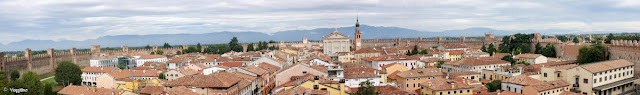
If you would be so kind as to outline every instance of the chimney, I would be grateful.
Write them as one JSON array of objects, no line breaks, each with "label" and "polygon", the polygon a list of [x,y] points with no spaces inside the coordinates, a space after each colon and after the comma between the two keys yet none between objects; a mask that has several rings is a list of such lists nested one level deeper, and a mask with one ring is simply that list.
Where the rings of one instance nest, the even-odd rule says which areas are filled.
[{"label": "chimney", "polygon": [[345,81],[346,80],[342,79],[340,81],[339,79],[339,84],[338,88],[340,91],[341,92],[345,92],[345,84],[344,86]]},{"label": "chimney", "polygon": [[451,82],[453,83],[449,83],[451,84],[451,88],[454,89],[455,87],[455,83]]},{"label": "chimney", "polygon": [[428,82],[428,86],[432,86],[432,82]]}]

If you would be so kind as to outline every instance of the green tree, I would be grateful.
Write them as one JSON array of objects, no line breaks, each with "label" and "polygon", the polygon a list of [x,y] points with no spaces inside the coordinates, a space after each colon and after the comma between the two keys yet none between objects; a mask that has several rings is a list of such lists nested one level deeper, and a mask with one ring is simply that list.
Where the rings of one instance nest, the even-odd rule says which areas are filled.
[{"label": "green tree", "polygon": [[176,54],[182,54],[182,52],[181,51],[177,51]]},{"label": "green tree", "polygon": [[[0,71],[0,83],[3,83],[3,81],[8,81],[7,75],[6,72],[2,71]],[[1,84],[0,87],[2,86]]]},{"label": "green tree", "polygon": [[15,69],[10,72],[10,77],[12,81],[14,81],[20,78],[20,74],[19,71],[18,71]]},{"label": "green tree", "polygon": [[23,94],[32,95],[41,95],[45,92],[41,92],[42,90],[47,88],[41,88],[42,84],[39,80],[39,75],[37,73],[30,71],[28,71],[23,74],[21,79],[24,84],[25,84],[26,88],[27,89],[31,90],[26,92]]},{"label": "green tree", "polygon": [[237,37],[233,37],[229,43],[229,47],[231,48],[230,50],[232,51],[241,52],[243,51],[243,47],[238,43],[238,41]]},{"label": "green tree", "polygon": [[414,48],[412,50],[412,55],[418,54],[419,52],[417,45],[414,45]]},{"label": "green tree", "polygon": [[254,45],[255,44],[252,43],[248,44],[247,49],[247,51],[257,51],[254,49]]},{"label": "green tree", "polygon": [[421,54],[429,54],[428,50],[424,49],[425,50],[422,50],[418,53]]},{"label": "green tree", "polygon": [[576,37],[574,37],[573,40],[574,43],[579,43],[579,39]]},{"label": "green tree", "polygon": [[495,91],[500,89],[501,87],[501,80],[494,80],[491,82],[486,84],[485,87],[487,87],[488,91],[491,92],[495,92]]},{"label": "green tree", "polygon": [[185,53],[191,53],[200,52],[200,50],[199,50],[195,47],[191,46],[187,48],[188,49],[183,50],[182,54],[183,53],[187,54]]},{"label": "green tree", "polygon": [[154,53],[160,55],[164,55],[164,52],[162,50],[158,50]]},{"label": "green tree", "polygon": [[57,83],[61,83],[65,85],[65,86],[69,84],[70,83],[78,85],[80,84],[82,79],[81,76],[82,72],[79,66],[69,61],[61,61],[57,66],[55,70],[55,77],[54,77]]},{"label": "green tree", "polygon": [[523,64],[527,66],[529,66],[531,63],[524,61],[518,61],[514,64]]},{"label": "green tree", "polygon": [[445,61],[440,60],[439,62],[438,60],[437,68],[441,68],[441,65],[445,63]]},{"label": "green tree", "polygon": [[269,43],[278,43],[272,40],[270,40]]},{"label": "green tree", "polygon": [[556,53],[555,48],[553,44],[548,43],[543,49],[541,54],[547,57],[556,57]]},{"label": "green tree", "polygon": [[487,52],[487,49],[485,45],[483,44],[480,50],[484,52]]},{"label": "green tree", "polygon": [[153,48],[149,45],[146,45],[144,48],[145,49],[150,49]]},{"label": "green tree", "polygon": [[615,36],[611,33],[605,37],[608,37],[604,40],[606,44],[611,44],[611,40],[614,39]]},{"label": "green tree", "polygon": [[42,92],[43,94],[41,95],[55,95],[57,94],[52,91],[52,87],[51,84],[47,84],[45,83],[42,87]]},{"label": "green tree", "polygon": [[515,65],[516,60],[512,58],[514,57],[511,55],[507,55],[503,57],[502,56],[501,60],[507,61],[511,63],[513,65]]},{"label": "green tree", "polygon": [[498,51],[497,50],[495,47],[493,43],[490,43],[488,47],[487,52],[491,55],[489,56],[493,56],[494,53]]},{"label": "green tree", "polygon": [[539,44],[541,43],[537,43],[535,46],[535,49],[534,53],[537,54],[541,54],[543,50],[543,47]]},{"label": "green tree", "polygon": [[352,95],[376,95],[380,94],[376,91],[376,87],[373,84],[373,83],[368,80],[363,82],[362,82],[358,85],[360,86],[357,91],[357,92]]},{"label": "green tree", "polygon": [[202,47],[200,43],[197,43],[196,48],[198,51],[202,50]]},{"label": "green tree", "polygon": [[577,60],[578,63],[581,64],[590,63],[595,62],[604,61],[604,47],[601,43],[597,43],[589,47],[584,46],[579,49],[579,54]]},{"label": "green tree", "polygon": [[171,48],[171,45],[167,44],[169,43],[164,43],[163,48]]},{"label": "green tree", "polygon": [[156,53],[154,52],[150,52],[150,55],[154,55]]},{"label": "green tree", "polygon": [[556,38],[561,41],[564,42],[568,41],[569,39],[567,36],[557,35]]},{"label": "green tree", "polygon": [[161,79],[166,79],[166,75],[165,77],[164,73],[160,73],[158,78]]}]

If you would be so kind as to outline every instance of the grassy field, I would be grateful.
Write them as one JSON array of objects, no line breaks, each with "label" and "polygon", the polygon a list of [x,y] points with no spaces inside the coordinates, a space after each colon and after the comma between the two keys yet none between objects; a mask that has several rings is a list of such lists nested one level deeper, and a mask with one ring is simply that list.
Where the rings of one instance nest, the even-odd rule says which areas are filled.
[{"label": "grassy field", "polygon": [[42,79],[56,75],[55,74],[55,72],[47,72],[49,73],[45,73],[40,75],[40,79]]},{"label": "grassy field", "polygon": [[51,84],[53,86],[57,85],[57,81],[56,83],[55,78],[49,78],[51,79],[47,79],[41,82]]}]

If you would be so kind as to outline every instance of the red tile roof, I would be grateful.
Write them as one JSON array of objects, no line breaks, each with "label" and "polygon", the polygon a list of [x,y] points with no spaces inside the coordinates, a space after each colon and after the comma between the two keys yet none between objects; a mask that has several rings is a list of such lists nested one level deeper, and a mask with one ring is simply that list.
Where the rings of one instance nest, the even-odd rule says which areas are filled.
[{"label": "red tile roof", "polygon": [[207,87],[230,87],[240,81],[240,79],[232,75],[234,74],[229,74],[229,72],[224,72],[220,71],[222,72],[218,72],[208,75],[192,75],[181,77],[175,80],[169,82],[164,85],[167,86],[188,86]]},{"label": "red tile roof", "polygon": [[226,67],[239,67],[243,65],[243,62],[225,62],[218,64]]},{"label": "red tile roof", "polygon": [[85,72],[98,72],[105,73],[110,72],[119,68],[114,67],[86,67],[84,68],[80,71]]},{"label": "red tile roof", "polygon": [[71,95],[113,95],[120,95],[120,91],[118,90],[113,89],[99,88],[92,88],[81,86],[70,85],[66,87],[65,87],[56,93],[60,94]]},{"label": "red tile roof", "polygon": [[143,88],[140,92],[140,93],[144,94],[159,95],[165,93],[166,93],[163,86],[147,86]]},{"label": "red tile roof", "polygon": [[137,59],[148,59],[163,58],[168,58],[166,56],[162,55],[143,55]]}]

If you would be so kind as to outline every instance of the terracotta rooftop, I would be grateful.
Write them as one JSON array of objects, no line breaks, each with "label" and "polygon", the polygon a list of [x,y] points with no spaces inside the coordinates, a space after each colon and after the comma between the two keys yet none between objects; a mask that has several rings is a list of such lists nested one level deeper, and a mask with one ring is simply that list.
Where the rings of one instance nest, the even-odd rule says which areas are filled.
[{"label": "terracotta rooftop", "polygon": [[362,58],[363,60],[370,61],[386,61],[401,60],[411,60],[418,59],[416,58],[402,54],[397,54],[399,55],[383,55],[376,57],[368,57]]},{"label": "terracotta rooftop", "polygon": [[531,87],[536,88],[534,89],[539,91],[537,92],[544,92],[548,90],[560,88],[566,87],[572,85],[563,80],[554,80],[556,81],[543,82],[530,85],[524,87]]},{"label": "terracotta rooftop", "polygon": [[557,71],[558,70],[563,70],[568,69],[579,66],[575,64],[569,64],[567,65],[561,65],[550,67],[553,68]]},{"label": "terracotta rooftop", "polygon": [[158,77],[159,75],[162,71],[156,70],[139,70],[135,71],[127,70],[116,70],[114,71],[106,73],[113,77],[115,78],[113,79],[127,78],[132,76],[132,72],[135,77]]},{"label": "terracotta rooftop", "polygon": [[285,90],[284,90],[277,92],[277,95],[329,95],[329,92],[326,90],[315,90],[309,89],[302,87],[296,87],[291,89]]},{"label": "terracotta rooftop", "polygon": [[582,65],[579,66],[581,67],[592,73],[595,73],[610,70],[618,68],[620,68],[629,66],[633,66],[635,64],[627,60],[623,59],[617,59],[619,60],[615,60],[603,61],[594,63],[590,63]]},{"label": "terracotta rooftop", "polygon": [[221,87],[225,88],[226,87],[230,87],[235,84],[239,82],[241,79],[236,77],[231,74],[220,74],[223,73],[230,73],[228,72],[218,72],[208,75],[192,75],[181,77],[175,80],[169,82],[164,85],[169,86],[188,86],[207,87]]},{"label": "terracotta rooftop", "polygon": [[420,85],[421,85],[426,88],[436,91],[453,90],[470,89],[471,89],[475,87],[469,85],[465,83],[460,82],[446,79],[441,77],[436,77],[421,83]]},{"label": "terracotta rooftop", "polygon": [[439,44],[442,46],[446,49],[450,49],[461,48],[470,48],[466,46],[461,44]]},{"label": "terracotta rooftop", "polygon": [[198,94],[194,92],[190,89],[183,86],[178,86],[180,87],[173,87],[170,89],[166,90],[167,94],[168,95],[198,95]]},{"label": "terracotta rooftop", "polygon": [[418,69],[414,69],[406,71],[401,72],[397,74],[396,75],[401,78],[405,78],[420,77],[433,77],[442,76],[444,75],[442,71],[438,68],[422,68]]},{"label": "terracotta rooftop", "polygon": [[170,59],[166,62],[169,63],[182,63],[185,61],[182,59]]},{"label": "terracotta rooftop", "polygon": [[137,59],[148,59],[163,58],[168,58],[166,56],[162,55],[143,55]]},{"label": "terracotta rooftop", "polygon": [[85,72],[98,72],[105,73],[110,72],[119,68],[114,67],[86,67],[84,68],[80,71]]},{"label": "terracotta rooftop", "polygon": [[390,67],[394,65],[401,65],[397,63],[389,63],[391,64],[384,65],[380,68],[386,68]]},{"label": "terracotta rooftop", "polygon": [[523,95],[521,94],[520,94],[513,92],[505,90],[506,91],[503,91],[497,95]]},{"label": "terracotta rooftop", "polygon": [[150,70],[155,68],[149,67],[134,67],[130,69],[135,70]]},{"label": "terracotta rooftop", "polygon": [[143,88],[140,92],[140,93],[144,94],[159,95],[165,93],[166,93],[163,86],[147,86]]},{"label": "terracotta rooftop", "polygon": [[373,67],[366,66],[356,63],[346,63],[342,65],[344,66],[343,67],[345,74],[344,72],[344,77],[347,78],[364,78],[379,77],[378,74],[381,73],[387,73],[385,72],[377,69],[371,68]]},{"label": "terracotta rooftop", "polygon": [[428,63],[431,62],[437,62],[441,60],[442,59],[436,58],[427,58],[420,60],[420,61]]},{"label": "terracotta rooftop", "polygon": [[563,91],[558,95],[583,95],[581,94],[568,91]]},{"label": "terracotta rooftop", "polygon": [[280,67],[273,65],[263,62],[257,65],[257,66],[265,70],[267,70],[273,73],[274,72],[275,72],[280,69]]},{"label": "terracotta rooftop", "polygon": [[374,47],[371,48],[363,48],[355,51],[355,53],[380,53],[380,50],[382,50]]},{"label": "terracotta rooftop", "polygon": [[519,75],[514,77],[513,77],[503,80],[502,83],[509,83],[521,85],[525,86],[534,84],[539,83],[543,82],[542,81],[529,77],[526,75]]},{"label": "terracotta rooftop", "polygon": [[239,67],[243,65],[243,62],[225,62],[218,64],[226,67]]},{"label": "terracotta rooftop", "polygon": [[449,52],[450,55],[458,55],[465,54],[465,51],[463,50],[451,50],[446,52]]},{"label": "terracotta rooftop", "polygon": [[268,71],[256,66],[247,66],[245,67],[239,67],[241,68],[255,74],[262,75],[270,72]]},{"label": "terracotta rooftop", "polygon": [[477,58],[462,58],[464,59],[454,61],[447,63],[444,64],[457,65],[469,65],[473,66],[480,65],[499,64],[510,63],[510,62],[502,60],[481,60]]},{"label": "terracotta rooftop", "polygon": [[540,54],[535,54],[525,53],[523,54],[519,54],[515,56],[514,55],[514,59],[525,58],[536,58],[540,56],[544,56]]},{"label": "terracotta rooftop", "polygon": [[[409,91],[406,91],[402,89],[395,86],[389,85],[385,85],[383,86],[374,86],[376,90],[374,91],[378,92],[379,95],[417,95],[417,93]],[[348,93],[355,93],[357,92],[359,87],[354,87],[356,88],[349,88]]]},{"label": "terracotta rooftop", "polygon": [[449,77],[455,76],[468,75],[477,75],[475,74],[479,75],[480,73],[472,71],[467,71],[463,72],[457,72],[449,73],[450,76]]},{"label": "terracotta rooftop", "polygon": [[57,92],[58,94],[71,95],[120,95],[120,91],[114,89],[98,88],[93,88],[81,86],[70,85],[66,87]]}]

